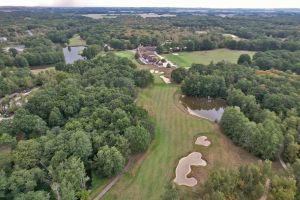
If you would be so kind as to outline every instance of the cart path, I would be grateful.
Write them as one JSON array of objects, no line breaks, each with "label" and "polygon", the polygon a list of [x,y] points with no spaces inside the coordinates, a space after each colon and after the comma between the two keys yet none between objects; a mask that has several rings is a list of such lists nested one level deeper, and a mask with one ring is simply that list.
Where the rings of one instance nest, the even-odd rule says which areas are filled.
[{"label": "cart path", "polygon": [[122,172],[118,175],[112,178],[111,180],[105,187],[97,196],[97,197],[94,198],[94,200],[98,200],[102,199],[107,192],[116,184],[123,175],[124,173],[128,171],[129,168],[133,162],[133,158],[129,158],[128,162]]}]

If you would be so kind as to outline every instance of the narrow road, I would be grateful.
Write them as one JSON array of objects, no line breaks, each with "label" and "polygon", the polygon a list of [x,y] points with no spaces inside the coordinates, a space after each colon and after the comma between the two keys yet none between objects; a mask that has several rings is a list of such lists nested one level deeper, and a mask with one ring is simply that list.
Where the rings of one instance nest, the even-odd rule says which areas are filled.
[{"label": "narrow road", "polygon": [[118,175],[112,178],[111,180],[105,187],[97,196],[97,197],[94,198],[94,200],[98,200],[102,199],[107,192],[116,184],[123,175],[126,171],[127,172],[133,161],[133,158],[129,158],[128,162],[122,172]]}]

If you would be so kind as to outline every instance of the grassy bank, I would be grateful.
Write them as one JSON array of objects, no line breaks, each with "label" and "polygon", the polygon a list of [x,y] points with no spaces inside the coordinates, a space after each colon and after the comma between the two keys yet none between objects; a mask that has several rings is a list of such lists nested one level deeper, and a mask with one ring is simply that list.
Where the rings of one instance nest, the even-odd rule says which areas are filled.
[{"label": "grassy bank", "polygon": [[[178,92],[178,86],[165,84],[156,76],[154,86],[143,90],[139,93],[138,104],[147,109],[155,121],[156,125],[156,136],[147,153],[130,169],[105,197],[106,200],[120,199],[125,200],[142,200],[140,199],[155,200],[160,199],[164,192],[164,188],[166,184],[172,182],[175,176],[175,169],[180,158],[195,150],[201,152],[204,158],[208,163],[208,167],[197,167],[193,168],[193,172],[199,182],[204,182],[212,170],[221,167],[233,167],[238,166],[242,163],[247,163],[257,161],[254,157],[234,145],[219,132],[217,125],[206,120],[194,117],[185,112],[178,102],[179,93]],[[211,147],[200,147],[194,145],[196,136],[206,135],[212,142]],[[186,187],[181,187],[182,191],[186,193],[185,199],[187,199],[192,190]]]},{"label": "grassy bank", "polygon": [[180,52],[177,54],[179,55],[170,53],[171,54],[165,54],[161,56],[163,56],[175,64],[181,67],[189,67],[194,63],[204,64],[206,65],[211,63],[212,62],[226,61],[234,63],[236,63],[240,55],[245,53],[250,55],[253,56],[255,52],[247,51],[241,51],[225,49],[217,49],[215,50],[205,51],[185,52]]}]

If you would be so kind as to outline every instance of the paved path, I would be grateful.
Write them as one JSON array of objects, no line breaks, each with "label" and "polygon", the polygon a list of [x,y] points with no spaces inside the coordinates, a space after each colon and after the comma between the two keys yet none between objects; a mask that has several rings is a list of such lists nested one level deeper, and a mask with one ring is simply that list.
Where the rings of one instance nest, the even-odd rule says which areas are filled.
[{"label": "paved path", "polygon": [[133,161],[133,158],[129,158],[129,160],[127,164],[123,170],[123,172],[116,176],[111,179],[111,180],[105,187],[97,196],[97,197],[94,198],[94,200],[98,200],[102,199],[107,192],[116,184],[123,175],[126,171],[127,172]]}]

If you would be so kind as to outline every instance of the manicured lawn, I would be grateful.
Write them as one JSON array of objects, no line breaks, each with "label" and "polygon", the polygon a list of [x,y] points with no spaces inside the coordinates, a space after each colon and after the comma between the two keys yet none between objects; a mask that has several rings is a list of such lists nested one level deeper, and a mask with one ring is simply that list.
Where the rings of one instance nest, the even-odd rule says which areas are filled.
[{"label": "manicured lawn", "polygon": [[130,50],[127,50],[123,51],[118,51],[114,52],[117,56],[124,57],[125,57],[131,60],[134,59],[134,55],[135,55],[134,51]]},{"label": "manicured lawn", "polygon": [[[243,163],[248,163],[256,161],[257,159],[235,146],[223,135],[220,132],[217,125],[206,120],[194,117],[188,114],[178,102],[179,95],[178,91],[179,87],[171,84],[167,85],[161,81],[156,75],[154,86],[140,91],[138,99],[138,104],[147,109],[154,120],[156,125],[156,136],[148,151],[121,179],[104,198],[106,200],[142,200],[140,199],[155,200],[160,199],[164,193],[166,184],[171,183],[175,176],[175,169],[180,158],[193,151],[198,151],[202,153],[204,158],[208,162],[208,166],[204,167],[196,167],[192,169],[199,182],[204,182],[212,170],[221,167],[236,167]],[[206,135],[212,142],[211,147],[201,147],[193,145],[197,136]],[[184,187],[180,187],[185,195],[184,199],[188,199],[192,192],[190,188]]]},{"label": "manicured lawn", "polygon": [[212,62],[226,61],[234,63],[236,63],[240,55],[245,53],[250,55],[253,56],[255,52],[247,51],[241,51],[225,49],[217,49],[215,50],[205,51],[185,52],[181,52],[177,53],[180,55],[175,55],[171,53],[162,55],[172,62],[180,67],[190,67],[193,63],[197,63],[204,64],[206,65],[211,63]]},{"label": "manicured lawn", "polygon": [[82,46],[86,45],[86,41],[81,38],[78,34],[76,34],[71,38],[69,40],[69,45],[72,46]]}]

